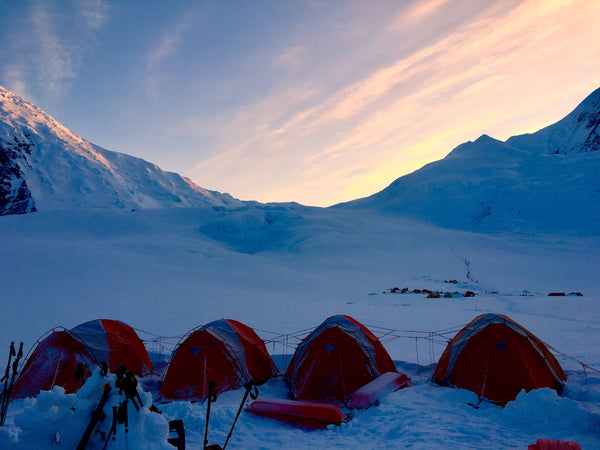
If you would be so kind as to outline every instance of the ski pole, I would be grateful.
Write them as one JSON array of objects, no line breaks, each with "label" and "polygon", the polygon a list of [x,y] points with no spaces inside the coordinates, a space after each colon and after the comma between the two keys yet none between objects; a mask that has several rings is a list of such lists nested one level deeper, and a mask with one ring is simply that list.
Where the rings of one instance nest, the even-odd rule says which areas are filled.
[{"label": "ski pole", "polygon": [[2,396],[0,404],[0,418],[4,408],[5,399],[7,392],[7,388],[9,377],[12,358],[14,356],[16,356],[16,354],[14,346],[14,342],[11,342],[9,353],[9,357],[4,376],[0,382],[4,381],[4,387],[2,392]]},{"label": "ski pole", "polygon": [[[12,391],[17,374],[19,362],[23,354],[23,342],[21,342],[19,348],[18,352],[12,366],[12,375],[6,391],[4,395],[4,401],[3,405],[2,414],[0,418],[0,426],[3,426],[5,421],[6,416],[9,402]],[[11,349],[14,351],[14,348]]]},{"label": "ski pole", "polygon": [[208,441],[208,429],[210,413],[211,403],[216,400],[216,384],[213,380],[209,380],[209,390],[208,395],[207,412],[205,428],[204,443],[204,449],[207,449]]},{"label": "ski pole", "polygon": [[242,401],[240,405],[233,423],[227,437],[224,445],[221,449],[225,450],[226,447],[232,435],[233,430],[240,415],[243,407],[249,394],[253,399],[256,399],[258,395],[258,390],[254,385],[255,393],[251,395],[252,384],[248,383],[246,386],[246,391],[244,394]]},{"label": "ski pole", "polygon": [[8,380],[10,369],[11,361],[13,356],[16,356],[16,354],[14,346],[14,342],[11,342],[9,353],[9,357],[4,376],[0,381],[1,382],[5,382],[4,392],[6,389],[6,384]]}]

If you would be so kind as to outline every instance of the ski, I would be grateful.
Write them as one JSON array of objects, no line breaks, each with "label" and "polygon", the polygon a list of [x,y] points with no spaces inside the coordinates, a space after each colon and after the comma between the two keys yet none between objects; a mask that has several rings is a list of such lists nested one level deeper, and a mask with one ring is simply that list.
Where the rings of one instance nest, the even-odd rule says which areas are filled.
[{"label": "ski", "polygon": [[11,346],[9,358],[9,362],[6,369],[4,381],[5,384],[3,393],[1,409],[0,414],[0,426],[3,426],[5,421],[9,402],[12,391],[16,377],[17,379],[18,368],[20,360],[23,355],[23,342],[21,342],[19,348],[14,361],[12,364],[12,374],[9,383],[8,381],[8,377],[10,366],[10,361],[13,355],[15,357],[14,343],[11,343]]},{"label": "ski", "polygon": [[86,449],[91,438],[98,423],[102,418],[103,413],[103,409],[109,397],[111,389],[110,383],[103,384],[103,393],[101,398],[97,406],[93,412],[91,419],[77,447],[77,450],[84,450]]}]

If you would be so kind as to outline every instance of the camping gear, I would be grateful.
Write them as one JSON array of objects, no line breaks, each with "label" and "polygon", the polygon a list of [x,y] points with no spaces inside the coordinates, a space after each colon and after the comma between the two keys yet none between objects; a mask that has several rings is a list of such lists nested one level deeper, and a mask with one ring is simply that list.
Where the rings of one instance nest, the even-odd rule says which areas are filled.
[{"label": "camping gear", "polygon": [[204,450],[225,450],[226,447],[231,437],[236,424],[248,396],[255,400],[258,395],[258,389],[250,383],[245,386],[245,391],[240,405],[224,444],[222,447],[217,444],[208,445],[208,432],[211,404],[217,400],[217,392],[216,385],[211,379],[209,382],[209,392],[207,406],[207,412],[205,424],[204,446]]},{"label": "camping gear", "polygon": [[229,441],[231,437],[236,424],[245,403],[249,395],[254,401],[258,396],[258,389],[250,384],[245,386],[246,390],[239,407],[235,418],[233,422],[225,442],[223,448],[225,450]]},{"label": "camping gear", "polygon": [[127,369],[125,365],[120,365],[115,373],[117,377],[115,385],[119,390],[119,395],[124,393],[126,400],[130,400],[138,412],[143,405],[143,402],[137,389],[138,382],[134,375]]},{"label": "camping gear", "polygon": [[92,414],[91,418],[77,447],[77,450],[84,450],[87,448],[94,431],[99,423],[103,416],[103,410],[106,403],[108,399],[111,389],[110,383],[105,383],[103,386],[103,391],[100,399],[97,405]]},{"label": "camping gear", "polygon": [[[0,426],[3,426],[5,422],[8,406],[14,386],[20,360],[23,355],[23,342],[21,342],[17,353],[15,355],[14,344],[11,342],[9,360],[3,381],[4,381],[4,389],[2,393],[2,399],[0,409]],[[9,381],[8,379],[9,375],[10,362],[13,355],[16,358],[12,364],[12,374]]]},{"label": "camping gear", "polygon": [[54,328],[35,348],[29,356],[25,365],[15,384],[14,391],[15,398],[33,397],[43,390],[51,390],[55,385],[64,387],[66,393],[74,393],[83,385],[95,367],[108,367],[112,373],[123,363],[134,374],[140,376],[152,370],[152,364],[142,341],[131,326],[119,321],[104,319],[84,323],[70,330]]},{"label": "camping gear", "polygon": [[548,349],[545,344],[530,332],[506,316],[497,314],[485,314],[477,317],[454,336],[440,358],[432,379],[441,384],[470,390],[478,395],[480,400],[487,400],[502,406],[515,399],[521,390],[529,391],[539,388],[549,388],[561,390],[566,377],[558,362]]},{"label": "camping gear", "polygon": [[[208,447],[208,431],[210,415],[212,401],[214,403],[217,399],[216,385],[214,381],[209,380],[209,387],[207,407],[205,426],[203,449],[206,450]],[[213,445],[209,447],[214,447]],[[217,447],[220,449],[220,446]]]},{"label": "camping gear", "polygon": [[177,436],[167,438],[168,443],[177,448],[177,450],[185,450],[185,433],[184,424],[181,419],[178,419],[169,421],[169,434],[173,433]]},{"label": "camping gear", "polygon": [[293,399],[345,404],[350,395],[385,372],[398,372],[391,358],[381,343],[371,331],[350,316],[338,315],[328,318],[304,339],[297,348],[284,377],[289,381]]},{"label": "camping gear", "polygon": [[5,402],[8,406],[8,387],[10,372],[12,358],[16,356],[16,350],[15,352],[14,342],[11,342],[9,351],[9,355],[4,377],[0,381],[4,383],[4,386],[0,398],[0,426],[3,426],[4,422],[3,418],[4,416]]},{"label": "camping gear", "polygon": [[181,399],[202,400],[209,396],[209,379],[216,383],[217,394],[249,384],[260,385],[278,373],[276,367],[263,342],[250,327],[231,319],[220,319],[194,330],[187,335],[174,351],[166,370],[158,396],[159,401],[165,401]]},{"label": "camping gear", "polygon": [[347,420],[347,418],[338,406],[332,404],[294,400],[284,399],[262,399],[252,402],[247,411],[253,414],[271,418],[306,429],[319,429],[326,428],[329,424],[338,425]]},{"label": "camping gear", "polygon": [[394,372],[386,372],[367,384],[360,388],[351,395],[346,404],[347,407],[354,409],[361,409],[368,408],[373,405],[378,403],[381,398],[390,393],[409,386],[410,380],[405,374]]}]

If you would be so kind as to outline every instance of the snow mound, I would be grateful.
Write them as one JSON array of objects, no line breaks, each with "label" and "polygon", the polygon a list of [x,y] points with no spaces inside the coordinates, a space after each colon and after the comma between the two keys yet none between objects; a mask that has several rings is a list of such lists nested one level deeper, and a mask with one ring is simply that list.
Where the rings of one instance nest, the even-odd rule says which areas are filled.
[{"label": "snow mound", "polygon": [[[43,391],[37,397],[21,401],[22,411],[14,416],[14,427],[0,429],[0,447],[4,449],[17,448],[44,449],[59,445],[64,448],[76,448],[83,435],[102,394],[102,386],[109,381],[113,387],[103,410],[105,416],[100,422],[98,429],[107,435],[112,424],[112,408],[125,400],[124,395],[119,395],[114,385],[116,376],[101,377],[98,369],[76,394],[65,394],[63,387],[56,387],[51,391]],[[169,428],[168,422],[164,416],[150,411],[148,407],[152,404],[152,395],[137,387],[145,406],[138,411],[128,402],[128,432],[125,433],[124,425],[118,425],[115,441],[111,443],[109,448],[123,448],[127,445],[131,448],[173,450],[172,446],[167,443]],[[97,442],[103,441],[99,432],[94,434],[93,439]]]}]

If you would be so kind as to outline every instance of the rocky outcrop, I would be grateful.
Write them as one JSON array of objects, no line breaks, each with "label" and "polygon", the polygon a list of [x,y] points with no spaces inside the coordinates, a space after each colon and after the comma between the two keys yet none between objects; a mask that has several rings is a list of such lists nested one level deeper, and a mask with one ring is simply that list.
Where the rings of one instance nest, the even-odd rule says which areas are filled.
[{"label": "rocky outcrop", "polygon": [[29,164],[28,157],[31,153],[31,143],[20,139],[15,136],[12,141],[0,138],[0,216],[5,215],[24,214],[36,211],[35,203],[23,174],[22,167]]}]

